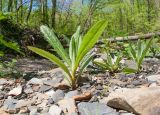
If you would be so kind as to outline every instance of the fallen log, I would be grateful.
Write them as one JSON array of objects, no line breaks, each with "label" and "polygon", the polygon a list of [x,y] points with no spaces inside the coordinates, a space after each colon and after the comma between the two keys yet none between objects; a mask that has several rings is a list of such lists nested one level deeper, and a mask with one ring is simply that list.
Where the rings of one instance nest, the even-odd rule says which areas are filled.
[{"label": "fallen log", "polygon": [[[124,42],[131,41],[135,41],[139,39],[151,39],[153,37],[160,36],[160,32],[155,32],[157,33],[149,33],[142,35],[129,36],[123,37],[109,38],[108,41],[112,43],[117,42]],[[103,41],[101,40],[96,44],[103,44]]]}]

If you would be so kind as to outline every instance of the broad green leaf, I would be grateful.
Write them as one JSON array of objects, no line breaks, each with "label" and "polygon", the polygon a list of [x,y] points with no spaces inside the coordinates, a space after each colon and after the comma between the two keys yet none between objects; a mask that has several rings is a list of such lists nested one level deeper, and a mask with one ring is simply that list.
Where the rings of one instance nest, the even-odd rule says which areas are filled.
[{"label": "broad green leaf", "polygon": [[138,71],[136,69],[128,68],[123,68],[125,69],[121,70],[127,74],[136,73]]},{"label": "broad green leaf", "polygon": [[43,33],[45,38],[54,49],[59,56],[69,65],[71,65],[71,63],[68,55],[64,49],[62,45],[52,30],[46,26],[41,26],[40,28],[42,33]]},{"label": "broad green leaf", "polygon": [[140,42],[142,42],[139,38],[138,43],[138,49],[137,50],[138,52],[136,57],[139,58],[141,56],[142,50],[142,43]]},{"label": "broad green leaf", "polygon": [[16,51],[24,55],[24,53],[20,51],[20,49],[19,45],[15,42],[8,42],[4,40],[3,39],[1,35],[0,37],[0,43],[7,47]]},{"label": "broad green leaf", "polygon": [[133,48],[130,42],[129,47],[129,53],[128,51],[129,54],[132,58],[133,59],[136,61],[137,61],[136,52]]},{"label": "broad green leaf", "polygon": [[47,58],[48,59],[56,64],[61,68],[62,68],[63,71],[67,73],[70,78],[71,76],[71,75],[69,71],[67,66],[60,60],[55,56],[52,54],[48,52],[38,48],[34,47],[28,46],[28,50],[29,49],[34,52],[42,56],[43,57]]},{"label": "broad green leaf", "polygon": [[79,73],[80,75],[78,76],[80,76],[85,68],[87,68],[87,67],[89,63],[89,61],[90,63],[93,58],[95,56],[89,53],[85,58],[83,62],[82,60],[82,63],[80,67],[80,72]]},{"label": "broad green leaf", "polygon": [[104,30],[107,25],[107,21],[106,20],[102,20],[102,21],[97,22],[87,33],[84,37],[82,41],[81,45],[78,51],[78,53],[76,59],[76,63],[74,69],[75,71],[78,66],[80,62],[83,58],[88,52],[95,44],[97,42]]},{"label": "broad green leaf", "polygon": [[139,68],[142,63],[146,55],[149,50],[150,46],[151,46],[152,42],[153,39],[149,40],[149,41],[146,45],[145,49],[144,49],[140,58],[138,62],[138,66]]}]

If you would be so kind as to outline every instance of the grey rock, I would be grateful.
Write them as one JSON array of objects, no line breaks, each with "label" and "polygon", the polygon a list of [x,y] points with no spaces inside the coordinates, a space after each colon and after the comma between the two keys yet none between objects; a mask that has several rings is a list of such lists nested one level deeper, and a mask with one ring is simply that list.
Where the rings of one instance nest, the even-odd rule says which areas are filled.
[{"label": "grey rock", "polygon": [[39,85],[43,85],[43,81],[40,79],[36,78],[32,78],[28,83],[28,84]]},{"label": "grey rock", "polygon": [[55,105],[52,105],[49,110],[49,114],[52,115],[61,115],[62,113],[62,109]]},{"label": "grey rock", "polygon": [[156,74],[158,75],[151,75],[146,77],[146,79],[150,82],[155,82],[160,83],[160,74]]},{"label": "grey rock", "polygon": [[47,80],[42,82],[46,85],[48,85],[54,87],[55,87],[55,85],[59,83],[64,79],[60,78],[57,78],[53,80]]},{"label": "grey rock", "polygon": [[20,108],[28,106],[29,106],[33,105],[31,104],[35,102],[32,100],[19,100],[16,105],[15,108]]},{"label": "grey rock", "polygon": [[64,98],[65,94],[64,95],[64,91],[60,90],[58,90],[53,94],[52,99],[56,104],[59,100],[60,100]]},{"label": "grey rock", "polygon": [[72,91],[71,91],[64,95],[66,96],[63,98],[67,99],[68,98],[72,98],[72,97],[80,94],[80,92],[76,90]]},{"label": "grey rock", "polygon": [[38,111],[38,107],[34,106],[29,106],[28,108],[30,112],[30,115],[39,115],[37,109]]},{"label": "grey rock", "polygon": [[16,114],[18,111],[19,110],[15,108],[16,104],[17,104],[17,100],[13,99],[6,99],[4,102],[3,107],[2,108],[6,111],[11,114]]},{"label": "grey rock", "polygon": [[103,90],[102,84],[101,86],[99,83],[97,87],[96,85],[96,89],[99,90]]},{"label": "grey rock", "polygon": [[136,80],[131,82],[133,83],[132,84],[136,86],[143,84],[140,82],[142,81]]},{"label": "grey rock", "polygon": [[52,87],[51,86],[43,85],[42,85],[39,90],[39,92],[45,92],[51,89]]},{"label": "grey rock", "polygon": [[119,115],[119,113],[115,110],[109,107],[104,104],[96,102],[90,103],[86,102],[82,102],[78,104],[78,109],[81,115]]},{"label": "grey rock", "polygon": [[27,94],[33,93],[33,90],[31,86],[29,84],[25,89],[24,87],[24,92]]},{"label": "grey rock", "polygon": [[5,93],[0,91],[0,100],[2,100],[4,98],[5,94]]},{"label": "grey rock", "polygon": [[58,104],[59,106],[63,111],[65,115],[78,115],[76,111],[76,109],[75,100],[71,98],[67,98],[69,99],[64,99],[59,101]]}]

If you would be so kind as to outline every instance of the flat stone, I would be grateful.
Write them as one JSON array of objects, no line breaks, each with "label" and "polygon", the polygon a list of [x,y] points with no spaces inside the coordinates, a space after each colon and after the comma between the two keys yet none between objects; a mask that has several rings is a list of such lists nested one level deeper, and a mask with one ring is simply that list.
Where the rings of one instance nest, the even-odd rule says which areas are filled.
[{"label": "flat stone", "polygon": [[8,94],[8,95],[12,95],[16,96],[21,94],[22,92],[22,86],[19,85],[19,86],[11,90]]},{"label": "flat stone", "polygon": [[90,103],[86,102],[82,102],[78,104],[78,109],[81,115],[119,115],[119,113],[115,110],[109,107],[104,104],[96,102]]},{"label": "flat stone", "polygon": [[39,85],[43,85],[43,80],[36,78],[32,78],[28,83],[28,84]]},{"label": "flat stone", "polygon": [[146,77],[146,79],[150,82],[155,82],[160,83],[160,74],[156,74],[158,75],[151,75]]},{"label": "flat stone", "polygon": [[52,97],[55,93],[55,91],[54,90],[50,90],[45,93],[48,97]]},{"label": "flat stone", "polygon": [[3,85],[8,83],[8,81],[6,79],[2,78],[0,80],[0,85]]},{"label": "flat stone", "polygon": [[38,109],[38,107],[34,106],[29,106],[28,108],[30,112],[30,115],[39,115],[37,111]]},{"label": "flat stone", "polygon": [[45,92],[51,89],[52,87],[51,86],[43,85],[42,85],[39,90],[39,92]]},{"label": "flat stone", "polygon": [[78,115],[78,112],[77,114],[76,109],[75,100],[71,98],[67,98],[69,99],[64,99],[59,101],[58,103],[59,107],[63,110],[64,113],[68,115],[72,115],[73,114]]},{"label": "flat stone", "polygon": [[60,78],[57,78],[53,80],[47,80],[43,81],[45,85],[48,85],[54,87],[56,83],[57,85],[59,83],[64,79]]},{"label": "flat stone", "polygon": [[3,110],[1,109],[0,109],[0,115],[11,115],[7,113]]},{"label": "flat stone", "polygon": [[31,104],[35,102],[32,100],[19,100],[16,105],[15,108],[20,108],[28,106],[29,106],[33,105]]},{"label": "flat stone", "polygon": [[72,91],[68,91],[70,92],[66,93],[64,98],[66,99],[67,98],[73,98],[71,97],[76,96],[80,94],[80,92],[76,90]]},{"label": "flat stone", "polygon": [[31,86],[27,86],[29,87],[24,88],[24,92],[27,94],[33,93],[33,90]]},{"label": "flat stone", "polygon": [[52,98],[53,102],[57,103],[58,101],[63,99],[65,95],[64,93],[65,92],[61,90],[57,90],[53,95]]},{"label": "flat stone", "polygon": [[49,114],[52,115],[61,115],[62,113],[62,109],[55,105],[52,105],[49,110]]},{"label": "flat stone", "polygon": [[15,108],[16,104],[17,104],[17,100],[13,99],[6,99],[4,102],[2,109],[11,114],[16,114],[18,111],[19,110]]},{"label": "flat stone", "polygon": [[109,94],[107,102],[107,105],[114,108],[120,109],[131,112],[131,113],[145,115],[159,115],[160,111],[160,88],[159,86],[155,87],[151,87],[135,88],[134,89],[126,88],[117,89],[116,91]]}]

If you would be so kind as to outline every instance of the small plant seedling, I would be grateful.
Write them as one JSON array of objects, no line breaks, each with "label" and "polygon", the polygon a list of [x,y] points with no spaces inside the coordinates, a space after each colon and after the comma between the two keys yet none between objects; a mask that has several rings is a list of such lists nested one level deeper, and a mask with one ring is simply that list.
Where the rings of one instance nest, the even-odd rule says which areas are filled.
[{"label": "small plant seedling", "polygon": [[105,20],[104,20],[97,22],[86,34],[82,39],[82,36],[80,34],[80,28],[78,28],[76,32],[72,37],[70,41],[69,48],[69,54],[67,53],[58,39],[52,30],[46,26],[42,26],[40,27],[41,31],[44,35],[45,38],[54,49],[59,56],[59,57],[56,56],[48,52],[38,48],[29,46],[28,48],[34,52],[48,59],[58,65],[64,72],[66,76],[66,78],[72,89],[74,89],[77,87],[78,79],[80,78],[83,71],[88,65],[89,63],[92,59],[93,55],[90,54],[90,51],[97,41],[103,32],[106,26],[107,26],[107,21]]},{"label": "small plant seedling", "polygon": [[129,46],[128,53],[131,58],[136,62],[136,69],[129,68],[125,68],[122,70],[126,73],[133,73],[140,72],[142,63],[143,63],[143,61],[149,50],[152,44],[152,40],[154,39],[151,39],[145,43],[144,41],[140,40],[138,40],[137,45],[136,44],[134,48],[134,45],[130,43]]}]

